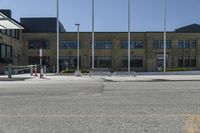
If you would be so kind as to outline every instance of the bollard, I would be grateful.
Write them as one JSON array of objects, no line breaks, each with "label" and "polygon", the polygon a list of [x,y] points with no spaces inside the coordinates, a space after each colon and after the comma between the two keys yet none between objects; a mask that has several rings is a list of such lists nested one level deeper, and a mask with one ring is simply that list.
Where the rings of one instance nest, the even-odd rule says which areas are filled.
[{"label": "bollard", "polygon": [[43,78],[43,66],[41,64],[40,69],[40,78]]},{"label": "bollard", "polygon": [[34,66],[35,72],[35,76],[37,76],[37,66]]},{"label": "bollard", "polygon": [[30,75],[33,76],[33,66],[31,64],[30,69]]},{"label": "bollard", "polygon": [[43,73],[46,74],[46,66],[45,64],[43,70],[44,68],[43,72],[44,71]]},{"label": "bollard", "polygon": [[54,64],[53,67],[53,73],[56,73],[56,69]]},{"label": "bollard", "polygon": [[8,78],[12,78],[12,65],[10,64],[8,64]]}]

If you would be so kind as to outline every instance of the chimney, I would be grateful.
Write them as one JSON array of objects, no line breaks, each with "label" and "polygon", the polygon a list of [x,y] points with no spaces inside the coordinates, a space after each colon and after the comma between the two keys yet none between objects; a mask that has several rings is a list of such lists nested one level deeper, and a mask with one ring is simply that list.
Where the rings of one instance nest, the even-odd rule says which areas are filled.
[{"label": "chimney", "polygon": [[9,18],[11,18],[11,10],[7,9],[0,9],[0,12]]}]

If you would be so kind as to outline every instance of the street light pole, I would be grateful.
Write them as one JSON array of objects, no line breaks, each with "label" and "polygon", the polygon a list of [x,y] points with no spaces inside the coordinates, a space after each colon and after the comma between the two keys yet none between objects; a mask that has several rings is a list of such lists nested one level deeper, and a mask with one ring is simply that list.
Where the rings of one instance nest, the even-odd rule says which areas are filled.
[{"label": "street light pole", "polygon": [[79,28],[80,24],[78,23],[74,25],[78,26],[77,27],[77,71],[79,71]]},{"label": "street light pole", "polygon": [[131,21],[130,23],[131,19],[130,20],[131,16],[130,18],[131,14],[131,12],[130,14],[131,10],[131,6],[130,8],[131,4],[130,0],[128,0],[128,73],[130,76],[130,25]]},{"label": "street light pole", "polygon": [[166,71],[166,24],[167,16],[166,18],[167,10],[167,2],[168,1],[164,0],[164,60],[163,65],[164,69],[163,69],[165,73]]},{"label": "street light pole", "polygon": [[55,73],[59,74],[60,69],[59,71],[59,0],[57,0],[57,18],[56,16],[57,22],[57,29],[56,27],[57,31],[57,38],[56,36],[57,40],[57,72]]},{"label": "street light pole", "polygon": [[92,0],[92,69],[94,69],[94,42],[95,44],[94,37],[94,0]]}]

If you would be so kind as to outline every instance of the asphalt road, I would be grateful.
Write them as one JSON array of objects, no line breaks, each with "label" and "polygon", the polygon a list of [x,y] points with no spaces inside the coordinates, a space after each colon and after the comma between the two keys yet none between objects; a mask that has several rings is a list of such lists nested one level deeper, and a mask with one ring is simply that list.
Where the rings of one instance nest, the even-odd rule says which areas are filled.
[{"label": "asphalt road", "polygon": [[42,81],[28,81],[0,82],[0,133],[200,133],[200,82],[119,82],[81,81],[55,81],[46,80]]}]

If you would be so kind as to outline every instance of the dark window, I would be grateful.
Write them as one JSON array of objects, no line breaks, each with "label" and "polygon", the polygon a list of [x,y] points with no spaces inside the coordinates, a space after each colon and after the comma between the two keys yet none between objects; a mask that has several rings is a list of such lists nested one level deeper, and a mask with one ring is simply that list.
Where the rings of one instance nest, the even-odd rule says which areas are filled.
[{"label": "dark window", "polygon": [[185,49],[192,48],[196,48],[196,40],[179,40],[178,43],[178,48],[187,48]]},{"label": "dark window", "polygon": [[[60,66],[61,70],[65,69],[66,68],[71,68],[75,69],[77,66],[77,56],[61,56],[59,62],[60,62]],[[79,57],[79,65],[81,68],[81,57]]]},{"label": "dark window", "polygon": [[196,48],[196,40],[192,40],[191,43],[191,48]]},{"label": "dark window", "polygon": [[[141,56],[131,56],[130,62],[130,66],[133,67],[143,67],[143,57]],[[128,67],[128,58],[126,55],[125,57],[121,57],[121,66],[124,67]]]},{"label": "dark window", "polygon": [[185,57],[184,62],[185,67],[190,67],[190,58],[189,57]]},{"label": "dark window", "polygon": [[7,30],[6,32],[6,29],[2,29],[1,32],[4,34],[6,34]]},{"label": "dark window", "polygon": [[196,67],[196,57],[190,57],[191,61],[191,67]]},{"label": "dark window", "polygon": [[16,39],[19,39],[19,30],[16,30]]},{"label": "dark window", "polygon": [[[134,41],[130,41],[130,48],[133,49],[143,49],[144,48],[144,44],[143,41],[136,40]],[[121,41],[121,48],[123,49],[127,49],[128,47],[128,41]]]},{"label": "dark window", "polygon": [[[164,41],[162,40],[154,40],[153,43],[153,48],[156,49],[163,49],[164,47]],[[166,43],[166,47],[167,49],[171,49],[171,40],[167,40]]]},{"label": "dark window", "polygon": [[50,49],[50,41],[48,40],[29,40],[28,43],[28,48],[31,49],[41,49],[39,48],[46,49]]},{"label": "dark window", "polygon": [[0,44],[0,62],[5,63],[11,63],[12,61],[12,47],[4,44]]},{"label": "dark window", "polygon": [[[77,41],[72,40],[68,41],[69,40],[62,40],[64,41],[60,41],[60,49],[76,49],[77,47]],[[80,48],[80,43],[79,46]]]},{"label": "dark window", "polygon": [[0,32],[4,34],[14,38],[19,39],[19,30],[11,29],[1,29]]},{"label": "dark window", "polygon": [[10,36],[11,36],[11,30],[9,29],[7,29],[7,35]]},{"label": "dark window", "polygon": [[[94,48],[97,49],[111,49],[112,47],[112,41],[106,41],[108,40],[102,41],[97,41],[99,40],[95,41]],[[91,42],[91,44],[92,44],[92,43]],[[92,45],[91,46],[92,48]]]},{"label": "dark window", "polygon": [[190,40],[186,40],[184,44],[184,48],[190,48]]},{"label": "dark window", "polygon": [[12,29],[11,32],[11,36],[15,38],[16,36],[16,30]]},{"label": "dark window", "polygon": [[111,68],[112,66],[112,57],[110,56],[95,56],[94,61],[94,66],[98,68]]},{"label": "dark window", "polygon": [[184,48],[184,41],[183,40],[179,40],[178,43],[178,48]]},{"label": "dark window", "polygon": [[178,67],[183,67],[183,56],[179,56],[178,59]]},{"label": "dark window", "polygon": [[[29,56],[29,64],[32,65],[39,65],[40,63],[40,57],[38,56]],[[42,59],[42,65],[44,65],[49,66],[50,64],[50,57],[48,56],[43,56]]]}]

